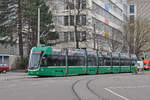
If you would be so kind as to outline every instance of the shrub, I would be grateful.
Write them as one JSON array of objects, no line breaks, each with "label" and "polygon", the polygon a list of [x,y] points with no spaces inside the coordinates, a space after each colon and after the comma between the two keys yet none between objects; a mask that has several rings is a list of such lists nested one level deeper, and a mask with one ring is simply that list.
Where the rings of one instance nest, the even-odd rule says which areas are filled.
[{"label": "shrub", "polygon": [[16,60],[14,65],[16,69],[25,69],[28,64],[28,57],[24,57],[22,61],[21,60],[20,58],[16,58],[18,59]]}]

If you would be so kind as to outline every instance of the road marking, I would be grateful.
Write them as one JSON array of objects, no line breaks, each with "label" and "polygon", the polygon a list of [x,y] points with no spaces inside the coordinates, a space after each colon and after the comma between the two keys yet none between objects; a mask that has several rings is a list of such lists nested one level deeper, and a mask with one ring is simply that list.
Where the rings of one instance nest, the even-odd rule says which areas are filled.
[{"label": "road marking", "polygon": [[9,79],[6,77],[0,77],[1,78],[0,81],[4,81]]},{"label": "road marking", "polygon": [[130,89],[139,88],[143,88],[150,87],[150,85],[144,85],[142,86],[134,86],[122,87],[110,87],[108,88],[115,89]]},{"label": "road marking", "polygon": [[113,94],[123,99],[124,100],[129,100],[129,99],[116,93],[113,91],[107,88],[104,88],[104,89]]}]

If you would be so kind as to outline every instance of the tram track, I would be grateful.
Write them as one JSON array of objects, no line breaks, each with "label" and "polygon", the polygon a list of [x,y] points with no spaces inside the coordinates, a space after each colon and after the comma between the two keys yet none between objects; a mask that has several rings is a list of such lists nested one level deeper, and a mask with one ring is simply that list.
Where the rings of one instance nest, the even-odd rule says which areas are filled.
[{"label": "tram track", "polygon": [[72,85],[72,90],[75,95],[78,99],[78,100],[82,100],[78,94],[75,89],[76,84],[80,82],[82,79],[75,81]]},{"label": "tram track", "polygon": [[[72,85],[72,90],[75,95],[78,99],[79,100],[103,100],[99,97],[101,96],[99,95],[90,87],[90,83],[98,79],[100,79],[96,77],[89,80],[87,79],[82,79],[75,81]],[[77,88],[77,85],[79,85],[79,86],[84,84],[81,84],[82,81],[84,83],[83,81],[86,81],[84,85],[83,87],[87,88],[85,89],[84,90],[81,88]],[[88,92],[86,96],[85,93],[82,92]],[[88,91],[85,90],[87,89]],[[85,95],[80,95],[83,94]],[[89,95],[89,99],[88,97]],[[79,90],[80,89],[82,90]],[[94,98],[91,98],[92,97]]]},{"label": "tram track", "polygon": [[96,79],[92,79],[88,81],[86,85],[87,85],[88,90],[89,90],[95,95],[100,99],[98,100],[101,100],[99,95],[91,88],[90,87],[90,83],[98,79],[99,78],[94,78]]}]

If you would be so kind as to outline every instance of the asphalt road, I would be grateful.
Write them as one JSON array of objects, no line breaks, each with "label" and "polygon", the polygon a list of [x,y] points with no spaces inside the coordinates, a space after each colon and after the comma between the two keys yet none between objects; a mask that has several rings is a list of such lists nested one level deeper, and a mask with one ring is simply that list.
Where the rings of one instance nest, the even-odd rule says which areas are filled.
[{"label": "asphalt road", "polygon": [[93,75],[73,76],[65,77],[47,77],[43,78],[26,76],[28,75],[25,73],[15,73],[10,72],[6,74],[0,74],[0,100],[150,100],[150,72],[146,72],[145,74],[141,75],[132,75],[131,73],[117,74],[113,74]]}]

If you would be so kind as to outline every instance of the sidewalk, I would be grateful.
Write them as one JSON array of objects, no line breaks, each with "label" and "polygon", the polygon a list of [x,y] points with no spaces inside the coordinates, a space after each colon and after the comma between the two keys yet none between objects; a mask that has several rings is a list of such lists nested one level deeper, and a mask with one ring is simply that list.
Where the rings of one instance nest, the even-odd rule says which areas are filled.
[{"label": "sidewalk", "polygon": [[10,70],[10,72],[20,72],[25,73],[27,71],[23,69],[18,69],[16,70]]},{"label": "sidewalk", "polygon": [[15,72],[9,71],[11,72],[7,72],[6,74],[0,74],[0,81],[6,81],[16,79],[21,79],[29,77],[27,73],[18,71],[19,72]]}]

